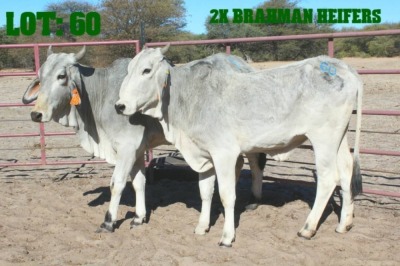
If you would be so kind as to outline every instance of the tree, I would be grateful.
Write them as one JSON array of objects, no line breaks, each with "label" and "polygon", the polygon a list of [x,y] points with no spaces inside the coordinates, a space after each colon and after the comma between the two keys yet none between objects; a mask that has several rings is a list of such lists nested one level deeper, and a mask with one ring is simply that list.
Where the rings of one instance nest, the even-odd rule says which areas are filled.
[{"label": "tree", "polygon": [[[13,62],[12,57],[9,52],[9,49],[0,49],[0,69],[1,69],[5,67],[9,67],[10,66],[10,62]],[[14,37],[7,36],[6,33],[5,27],[0,27],[0,44],[8,44],[13,43],[13,41]]]},{"label": "tree", "polygon": [[[206,22],[207,33],[207,37],[211,39],[216,38],[254,37],[265,36],[272,36],[291,35],[306,34],[322,32],[330,32],[334,31],[330,25],[320,25],[316,23],[302,24],[290,24],[292,23],[282,24],[257,23],[251,24],[234,24],[230,23],[222,24],[208,24],[209,18]],[[253,59],[257,61],[274,60],[286,60],[301,59],[321,54],[327,54],[327,46],[325,40],[301,40],[297,41],[279,41],[258,43],[240,44],[232,45],[232,49],[238,50],[241,52],[233,51],[237,54],[241,53],[248,55]],[[268,8],[301,9],[298,5],[298,1],[284,0],[269,0],[253,8],[266,10]]]},{"label": "tree", "polygon": [[[336,57],[361,57],[376,56],[385,57],[400,56],[400,35],[390,35],[388,36],[369,36],[365,37],[349,38],[337,39],[335,43]],[[381,23],[383,24],[365,26],[361,31],[374,31],[379,30],[397,29],[400,27],[400,23]],[[354,28],[343,28],[342,31],[360,31]]]},{"label": "tree", "polygon": [[68,0],[66,1],[54,3],[47,4],[46,10],[52,12],[56,12],[58,18],[62,18],[64,22],[60,25],[56,25],[52,24],[51,31],[55,36],[56,31],[60,29],[63,31],[63,36],[60,38],[70,41],[77,41],[76,37],[71,34],[70,29],[70,15],[75,12],[81,12],[86,13],[98,10],[98,7],[87,2],[76,1],[72,0]]},{"label": "tree", "polygon": [[181,32],[185,24],[186,26],[184,0],[102,0],[102,16],[104,20],[103,34],[107,37],[122,39],[140,39],[141,26],[142,24],[145,30],[146,42],[168,40],[175,35]]}]

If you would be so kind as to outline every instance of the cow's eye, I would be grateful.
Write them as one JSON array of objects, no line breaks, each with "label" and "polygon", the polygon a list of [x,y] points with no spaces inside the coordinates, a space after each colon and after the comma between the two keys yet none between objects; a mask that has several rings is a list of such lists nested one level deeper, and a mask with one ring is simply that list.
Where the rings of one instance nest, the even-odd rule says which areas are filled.
[{"label": "cow's eye", "polygon": [[151,71],[151,69],[147,68],[143,70],[142,75],[149,74]]},{"label": "cow's eye", "polygon": [[66,75],[65,74],[61,74],[59,75],[58,75],[57,79],[65,79],[66,77]]}]

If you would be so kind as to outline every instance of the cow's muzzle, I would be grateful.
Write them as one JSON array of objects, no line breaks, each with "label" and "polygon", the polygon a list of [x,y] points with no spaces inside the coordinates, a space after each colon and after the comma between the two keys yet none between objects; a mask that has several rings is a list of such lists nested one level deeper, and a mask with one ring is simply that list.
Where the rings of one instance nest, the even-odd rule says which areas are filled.
[{"label": "cow's muzzle", "polygon": [[31,117],[32,121],[37,122],[41,122],[42,120],[42,116],[43,116],[41,112],[38,112],[34,111],[32,112],[31,113]]},{"label": "cow's muzzle", "polygon": [[115,108],[117,113],[119,114],[123,114],[123,113],[126,108],[127,107],[123,104],[117,104],[119,103],[115,104]]}]

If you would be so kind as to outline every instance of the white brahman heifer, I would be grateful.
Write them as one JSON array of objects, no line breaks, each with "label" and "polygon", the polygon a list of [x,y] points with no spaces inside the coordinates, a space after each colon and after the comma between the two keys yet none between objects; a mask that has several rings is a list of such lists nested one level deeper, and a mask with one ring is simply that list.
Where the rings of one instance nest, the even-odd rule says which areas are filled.
[{"label": "white brahman heifer", "polygon": [[[138,112],[159,119],[163,128],[166,139],[180,150],[185,159],[194,170],[209,175],[216,173],[220,195],[225,211],[225,220],[220,245],[230,247],[235,238],[234,216],[235,194],[235,165],[239,154],[264,152],[272,155],[286,154],[309,138],[314,150],[318,177],[315,203],[304,225],[297,235],[308,239],[314,236],[322,213],[337,184],[342,188],[343,202],[339,224],[335,230],[342,233],[349,230],[353,223],[354,196],[361,191],[361,177],[359,169],[359,141],[361,122],[361,108],[363,85],[356,71],[341,61],[325,56],[316,57],[275,69],[243,73],[228,72],[212,63],[199,60],[177,67],[171,66],[165,58],[167,46],[161,49],[144,49],[131,61],[120,91],[120,98],[116,103],[116,109],[125,115],[131,115]],[[357,102],[357,119],[354,158],[352,158],[348,145],[346,134],[353,108]]]}]

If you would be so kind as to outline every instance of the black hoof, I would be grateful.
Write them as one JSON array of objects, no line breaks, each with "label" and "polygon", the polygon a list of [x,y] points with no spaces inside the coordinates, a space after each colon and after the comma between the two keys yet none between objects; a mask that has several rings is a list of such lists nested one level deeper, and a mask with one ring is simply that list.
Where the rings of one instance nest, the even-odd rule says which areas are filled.
[{"label": "black hoof", "polygon": [[312,238],[315,234],[314,232],[311,237],[308,237],[304,236],[299,232],[298,231],[297,236],[307,240],[311,240]]},{"label": "black hoof", "polygon": [[252,194],[246,206],[245,207],[245,211],[251,211],[255,210],[259,206],[260,200],[261,199],[258,199]]},{"label": "black hoof", "polygon": [[228,245],[221,242],[217,244],[219,245],[219,246],[223,248],[231,248],[232,246],[232,244],[230,244]]},{"label": "black hoof", "polygon": [[103,223],[99,226],[101,227],[96,230],[96,233],[108,233],[106,232],[110,233],[114,232],[115,229],[114,228],[113,224],[105,223]]},{"label": "black hoof", "polygon": [[143,224],[143,222],[141,223],[134,220],[132,220],[130,224],[130,229],[134,228],[135,227],[139,226]]},{"label": "black hoof", "polygon": [[[209,233],[210,229],[210,227],[208,227],[204,232],[206,233],[204,234],[202,233],[200,234],[197,235],[205,235],[207,233]],[[195,234],[196,234],[196,229],[192,232]]]},{"label": "black hoof", "polygon": [[350,231],[353,227],[355,225],[352,224],[347,226],[346,227],[346,231]]},{"label": "black hoof", "polygon": [[253,211],[257,209],[259,205],[258,203],[252,203],[245,206],[245,211]]},{"label": "black hoof", "polygon": [[138,221],[139,217],[139,215],[138,217],[136,213],[135,212],[133,220],[131,221],[130,226],[131,229],[135,227],[139,226],[146,222],[146,217],[145,217],[142,219]]},{"label": "black hoof", "polygon": [[231,240],[233,241],[229,244],[225,244],[221,242],[218,243],[219,246],[224,248],[228,248],[232,247],[232,243],[235,242],[236,237],[235,237]]},{"label": "black hoof", "polygon": [[355,225],[351,224],[349,225],[347,225],[345,229],[346,230],[342,232],[340,231],[335,230],[335,232],[340,233],[346,233],[350,231],[353,227]]}]

